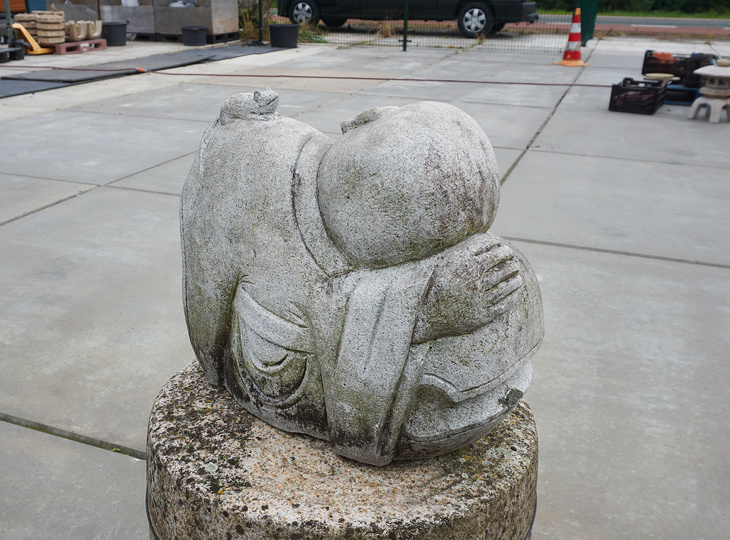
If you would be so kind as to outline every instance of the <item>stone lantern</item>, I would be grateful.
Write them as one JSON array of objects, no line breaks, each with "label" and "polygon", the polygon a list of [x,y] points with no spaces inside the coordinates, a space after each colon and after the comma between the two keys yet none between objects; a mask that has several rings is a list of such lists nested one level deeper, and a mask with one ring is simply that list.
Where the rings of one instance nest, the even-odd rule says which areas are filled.
[{"label": "stone lantern", "polygon": [[705,85],[700,90],[702,96],[695,100],[688,114],[688,118],[696,118],[701,108],[706,106],[710,117],[709,121],[712,123],[718,123],[722,112],[724,108],[729,122],[730,120],[730,59],[722,58],[717,61],[717,65],[706,66],[696,70],[695,73],[701,76],[705,81]]}]

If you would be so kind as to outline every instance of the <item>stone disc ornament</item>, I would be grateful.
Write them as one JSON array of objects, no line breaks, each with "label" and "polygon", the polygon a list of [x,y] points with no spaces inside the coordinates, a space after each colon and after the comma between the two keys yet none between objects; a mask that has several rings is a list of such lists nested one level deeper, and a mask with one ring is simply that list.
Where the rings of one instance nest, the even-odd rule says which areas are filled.
[{"label": "stone disc ornament", "polygon": [[512,245],[489,232],[499,203],[499,174],[492,146],[480,126],[460,108],[428,101],[370,110],[343,124],[343,137],[336,142],[306,124],[277,114],[278,95],[269,89],[230,97],[205,135],[182,192],[181,211],[184,305],[190,340],[208,381],[225,386],[240,405],[274,427],[329,441],[337,454],[373,465],[440,455],[483,438],[518,404],[532,377],[531,360],[543,337],[542,305],[537,280],[525,257]]}]

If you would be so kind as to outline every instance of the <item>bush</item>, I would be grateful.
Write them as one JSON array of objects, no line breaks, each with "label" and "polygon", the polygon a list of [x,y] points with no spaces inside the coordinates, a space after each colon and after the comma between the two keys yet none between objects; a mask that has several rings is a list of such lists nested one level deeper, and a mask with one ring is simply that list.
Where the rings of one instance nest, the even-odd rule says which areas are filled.
[{"label": "bush", "polygon": [[[258,0],[238,0],[239,16],[239,26],[241,30],[241,40],[251,40],[258,39],[259,34],[258,21],[259,17],[258,10]],[[269,12],[273,4],[274,0],[263,0],[263,12],[264,34],[266,39],[268,30],[266,16]]]},{"label": "bush", "polygon": [[[598,0],[598,12],[625,11],[645,12],[660,11],[676,11],[689,14],[713,12],[719,14],[727,14],[730,10],[727,0]],[[572,11],[576,6],[576,0],[538,0],[538,8],[543,11],[554,10]]]}]

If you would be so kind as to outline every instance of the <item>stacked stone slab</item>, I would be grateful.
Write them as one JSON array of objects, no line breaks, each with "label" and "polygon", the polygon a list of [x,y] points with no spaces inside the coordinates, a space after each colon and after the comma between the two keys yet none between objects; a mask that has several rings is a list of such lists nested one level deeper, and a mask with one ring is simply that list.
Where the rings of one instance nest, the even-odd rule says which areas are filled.
[{"label": "stacked stone slab", "polygon": [[23,26],[36,41],[38,40],[37,31],[37,13],[21,13],[14,16],[15,20]]},{"label": "stacked stone slab", "polygon": [[65,37],[67,42],[79,42],[85,40],[92,40],[100,38],[102,27],[102,21],[74,21],[72,20],[65,23]]},{"label": "stacked stone slab", "polygon": [[65,16],[62,11],[44,11],[42,12],[37,12],[37,40],[40,46],[48,46],[65,43],[65,31],[64,24]]}]

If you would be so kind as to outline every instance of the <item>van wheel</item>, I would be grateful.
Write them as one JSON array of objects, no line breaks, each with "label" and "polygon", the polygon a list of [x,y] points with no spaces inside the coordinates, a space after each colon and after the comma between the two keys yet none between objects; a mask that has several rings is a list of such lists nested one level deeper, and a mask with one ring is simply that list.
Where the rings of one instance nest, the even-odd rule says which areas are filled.
[{"label": "van wheel", "polygon": [[490,9],[487,5],[481,2],[472,2],[465,5],[459,13],[457,21],[460,30],[463,35],[469,38],[475,38],[479,36],[488,34],[491,30],[494,24],[494,18]]},{"label": "van wheel", "polygon": [[289,17],[292,23],[302,25],[302,26],[311,24],[311,25],[316,26],[320,19],[320,13],[317,4],[310,0],[295,0],[290,10]]}]

